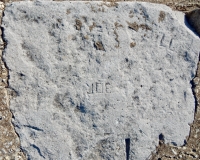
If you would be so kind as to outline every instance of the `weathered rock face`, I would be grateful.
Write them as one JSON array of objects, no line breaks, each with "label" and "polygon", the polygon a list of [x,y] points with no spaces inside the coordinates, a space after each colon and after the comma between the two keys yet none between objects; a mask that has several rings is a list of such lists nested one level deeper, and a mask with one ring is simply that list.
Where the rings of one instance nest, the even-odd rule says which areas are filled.
[{"label": "weathered rock face", "polygon": [[5,14],[3,19],[4,37],[7,43],[7,47],[4,52],[4,59],[9,69],[10,78],[9,85],[16,93],[10,103],[14,117],[13,122],[20,137],[22,147],[30,159],[74,159],[93,160],[111,159],[122,160],[127,158],[141,160],[147,158],[154,149],[158,141],[159,134],[164,134],[166,142],[173,142],[179,145],[183,144],[185,138],[189,133],[189,127],[188,123],[192,122],[195,105],[190,82],[194,76],[200,48],[198,39],[187,31],[186,27],[178,22],[174,13],[169,8],[162,5],[143,3],[128,3],[108,4],[100,2],[38,2],[23,2],[13,3],[6,7]]}]

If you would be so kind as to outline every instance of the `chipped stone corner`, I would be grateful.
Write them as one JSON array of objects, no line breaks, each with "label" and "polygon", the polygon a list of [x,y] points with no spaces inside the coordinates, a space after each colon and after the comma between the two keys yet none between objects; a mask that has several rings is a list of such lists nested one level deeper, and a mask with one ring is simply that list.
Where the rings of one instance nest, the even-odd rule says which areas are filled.
[{"label": "chipped stone corner", "polygon": [[[12,123],[12,114],[9,107],[9,101],[10,97],[8,89],[8,70],[2,58],[2,53],[6,45],[2,37],[2,30],[0,30],[0,36],[1,34],[0,43],[0,160],[6,160],[11,159],[20,160],[24,160],[27,158],[26,157],[20,148],[20,141]],[[3,15],[4,7],[4,3],[0,1],[0,19],[2,19]]]},{"label": "chipped stone corner", "polygon": [[197,65],[196,75],[195,76],[191,82],[192,84],[192,89],[195,100],[195,106],[194,119],[193,123],[189,124],[190,126],[190,131],[189,136],[186,137],[186,140],[184,145],[179,147],[173,144],[164,144],[166,143],[162,140],[159,140],[159,143],[155,151],[153,151],[151,155],[148,158],[148,160],[155,160],[164,159],[168,160],[183,159],[188,159],[199,160],[200,158],[200,60]]}]

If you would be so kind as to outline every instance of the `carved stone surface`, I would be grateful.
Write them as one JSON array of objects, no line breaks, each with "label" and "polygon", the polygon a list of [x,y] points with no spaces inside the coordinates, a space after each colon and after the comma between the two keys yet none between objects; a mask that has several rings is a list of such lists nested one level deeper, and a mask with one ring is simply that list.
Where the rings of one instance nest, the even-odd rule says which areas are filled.
[{"label": "carved stone surface", "polygon": [[[166,142],[172,142],[179,145],[183,144],[185,138],[189,133],[189,124],[193,119],[195,104],[190,82],[194,76],[197,65],[200,48],[198,39],[188,31],[186,26],[178,21],[174,12],[166,6],[153,4],[128,2],[118,3],[88,2],[18,2],[8,5],[5,10],[2,24],[4,28],[4,40],[8,43],[3,56],[9,70],[9,86],[16,95],[9,104],[14,115],[13,123],[20,138],[22,149],[30,159],[81,159],[85,160],[102,159],[133,159],[142,160],[148,157],[155,148],[159,135],[163,134]],[[184,15],[178,17],[183,19]]]}]

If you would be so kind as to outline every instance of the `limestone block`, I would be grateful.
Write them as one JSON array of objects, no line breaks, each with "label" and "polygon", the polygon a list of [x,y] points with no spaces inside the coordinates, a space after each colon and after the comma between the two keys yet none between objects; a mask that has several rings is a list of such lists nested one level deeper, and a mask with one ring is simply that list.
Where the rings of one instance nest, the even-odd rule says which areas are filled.
[{"label": "limestone block", "polygon": [[[169,8],[163,5],[132,2],[115,3],[93,2],[75,2],[26,1],[12,3],[6,6],[3,19],[4,39],[7,44],[3,57],[9,69],[9,86],[16,93],[9,104],[14,115],[13,123],[21,141],[21,147],[30,159],[89,160],[119,160],[130,159],[145,160],[156,147],[160,133],[164,135],[166,144],[171,142],[182,145],[189,132],[189,125],[193,120],[195,104],[190,82],[194,77],[197,65],[200,48],[198,38],[188,30],[186,26],[178,21],[175,13]],[[179,17],[184,18],[182,13]]]}]

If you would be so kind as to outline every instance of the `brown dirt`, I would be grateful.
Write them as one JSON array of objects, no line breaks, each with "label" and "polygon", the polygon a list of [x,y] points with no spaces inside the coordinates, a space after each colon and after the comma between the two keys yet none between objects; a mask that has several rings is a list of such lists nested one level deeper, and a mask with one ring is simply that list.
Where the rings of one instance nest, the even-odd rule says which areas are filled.
[{"label": "brown dirt", "polygon": [[[0,159],[5,159],[5,160],[9,159],[22,160],[26,159],[24,155],[20,150],[20,141],[18,136],[15,131],[11,121],[12,117],[12,114],[9,107],[9,100],[12,94],[12,92],[8,90],[8,71],[2,59],[2,52],[6,44],[3,42],[1,38],[0,39]],[[4,6],[1,2],[0,4],[0,19],[1,19],[4,7]]]},{"label": "brown dirt", "polygon": [[127,21],[128,27],[131,29],[135,30],[137,32],[139,28],[139,26],[136,22],[132,23],[131,23]]},{"label": "brown dirt", "polygon": [[160,11],[159,17],[158,21],[161,22],[165,20],[165,12],[164,11]]},{"label": "brown dirt", "polygon": [[116,22],[114,24],[115,26],[114,33],[116,37],[115,38],[115,39],[117,43],[118,44],[114,46],[117,48],[119,48],[120,42],[118,38],[119,38],[119,36],[117,32],[117,30],[119,27],[123,27],[124,26]]},{"label": "brown dirt", "polygon": [[98,41],[94,43],[94,45],[97,50],[101,50],[105,51],[105,50],[101,41]]},{"label": "brown dirt", "polygon": [[[20,150],[20,143],[19,138],[15,131],[11,121],[12,117],[12,114],[9,108],[9,100],[12,96],[12,92],[9,92],[7,83],[8,79],[8,71],[2,59],[2,51],[5,45],[0,39],[0,132],[0,159],[12,159],[25,160],[26,158]],[[191,129],[185,145],[178,147],[171,144],[165,144],[164,139],[158,140],[158,145],[155,151],[152,152],[148,159],[151,160],[195,160],[200,159],[200,91],[199,93],[200,85],[200,62],[199,62],[197,71],[196,76],[193,81],[193,92],[196,98],[196,110],[193,123],[190,125]],[[165,4],[172,8],[172,9],[181,11],[185,12],[200,8],[200,0],[185,0],[187,1],[179,0],[140,0],[143,1],[148,2]],[[105,3],[102,4],[110,7],[117,6],[117,1],[135,1],[133,0],[119,0],[115,1],[111,0],[113,2],[109,4]],[[103,46],[101,42],[95,42],[95,46],[97,49],[104,50]],[[81,23],[79,19],[75,22],[75,26],[79,31],[81,28]],[[4,7],[3,3],[0,3],[0,17],[2,17],[2,11]],[[163,21],[165,17],[164,13],[160,13],[159,21]],[[12,2],[9,0],[0,0],[0,1],[5,3]],[[135,43],[134,42],[130,44],[130,47],[134,47]],[[149,29],[144,26],[139,26],[145,29]],[[70,10],[66,12],[70,15]],[[11,0],[14,1],[22,1],[20,0]],[[133,16],[131,12],[129,16]],[[133,28],[132,29],[136,28],[131,26],[133,25],[129,25]]]},{"label": "brown dirt", "polygon": [[77,30],[81,30],[82,24],[82,22],[78,19],[76,19],[75,22],[75,26]]},{"label": "brown dirt", "polygon": [[[135,0],[138,1],[149,2],[153,3],[157,3],[164,4],[172,8],[172,9],[181,11],[185,12],[190,11],[195,9],[200,8],[200,0]],[[127,1],[132,1],[130,0],[124,0]]]},{"label": "brown dirt", "polygon": [[131,49],[132,48],[136,46],[136,43],[135,42],[131,42],[130,45]]},{"label": "brown dirt", "polygon": [[93,21],[93,24],[90,26],[89,27],[90,33],[93,29],[94,27],[95,29],[96,25]]},{"label": "brown dirt", "polygon": [[[175,10],[177,10],[185,12],[193,10],[197,8],[200,8],[200,0],[135,0],[138,1],[146,2],[157,3],[164,4],[174,9]],[[115,6],[118,4],[114,2],[125,1],[136,1],[134,0],[102,0],[105,2],[112,2],[109,4],[104,3],[104,5],[108,6],[109,7]],[[6,3],[17,1],[22,1],[20,0],[0,0],[1,2]],[[64,1],[62,0],[53,0],[56,1]],[[84,1],[92,1],[90,0],[81,0]],[[73,1],[77,1],[75,0],[70,0]],[[95,0],[98,1],[102,1],[100,0]]]}]

